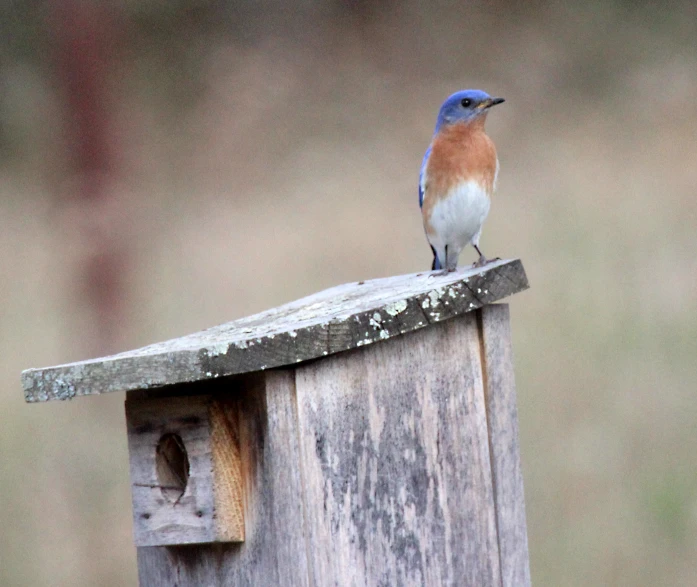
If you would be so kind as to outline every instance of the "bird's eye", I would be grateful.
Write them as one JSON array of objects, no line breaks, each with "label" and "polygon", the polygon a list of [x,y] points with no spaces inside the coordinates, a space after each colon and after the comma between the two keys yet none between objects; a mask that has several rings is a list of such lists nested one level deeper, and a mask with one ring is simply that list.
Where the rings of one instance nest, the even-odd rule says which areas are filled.
[{"label": "bird's eye", "polygon": [[464,108],[469,108],[471,105],[473,100],[466,98],[462,100],[461,103]]}]

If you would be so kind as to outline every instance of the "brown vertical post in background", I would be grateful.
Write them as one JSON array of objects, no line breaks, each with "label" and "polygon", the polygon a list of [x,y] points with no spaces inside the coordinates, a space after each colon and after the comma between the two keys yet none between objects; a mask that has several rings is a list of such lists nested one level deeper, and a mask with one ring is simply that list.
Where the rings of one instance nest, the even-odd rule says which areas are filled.
[{"label": "brown vertical post in background", "polygon": [[175,340],[103,359],[24,373],[27,400],[37,401],[118,390],[128,391],[126,409],[131,466],[134,530],[141,586],[380,586],[527,587],[530,579],[508,305],[489,305],[528,286],[520,261],[499,261],[486,266],[445,275],[421,274],[348,284],[266,312]]},{"label": "brown vertical post in background", "polygon": [[82,334],[90,353],[111,352],[117,346],[125,312],[125,276],[128,265],[123,219],[129,217],[114,193],[114,180],[118,165],[117,144],[114,133],[112,108],[114,104],[109,89],[114,66],[115,20],[105,6],[96,3],[68,0],[63,2],[53,2],[50,25],[54,32],[57,73],[65,98],[66,119],[67,171],[71,178],[60,193],[60,202],[64,209],[64,227],[68,235],[78,238],[80,244],[78,270],[79,295],[90,312],[91,332]]}]

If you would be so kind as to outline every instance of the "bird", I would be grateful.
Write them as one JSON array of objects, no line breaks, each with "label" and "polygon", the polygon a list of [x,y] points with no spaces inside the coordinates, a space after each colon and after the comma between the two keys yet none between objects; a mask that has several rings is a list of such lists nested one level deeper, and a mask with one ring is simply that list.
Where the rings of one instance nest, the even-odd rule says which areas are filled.
[{"label": "bird", "polygon": [[503,98],[493,97],[481,90],[461,90],[448,97],[440,108],[433,137],[424,155],[419,176],[419,200],[426,236],[433,252],[432,270],[441,270],[445,273],[456,270],[460,253],[467,245],[472,244],[479,255],[474,267],[480,267],[489,262],[479,247],[482,226],[489,212],[491,198],[496,188],[499,169],[499,163],[495,146],[484,127],[489,110],[494,106],[505,102]]}]

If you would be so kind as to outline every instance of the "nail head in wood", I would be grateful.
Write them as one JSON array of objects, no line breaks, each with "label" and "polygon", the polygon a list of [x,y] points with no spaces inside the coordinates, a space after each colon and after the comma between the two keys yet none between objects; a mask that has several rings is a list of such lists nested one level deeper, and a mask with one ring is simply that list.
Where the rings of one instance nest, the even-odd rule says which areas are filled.
[{"label": "nail head in wood", "polygon": [[347,284],[268,311],[195,334],[110,357],[23,373],[26,401],[44,401],[119,390],[128,391],[126,409],[131,466],[135,537],[141,586],[358,585],[424,585],[526,587],[530,585],[523,490],[518,443],[516,403],[507,306],[490,306],[492,302],[529,287],[521,262],[514,259],[440,276],[433,272]]},{"label": "nail head in wood", "polygon": [[236,415],[232,407],[207,395],[163,398],[129,399],[126,406],[132,489],[135,543],[140,546],[243,541],[245,536],[243,487],[239,445],[236,430]]}]

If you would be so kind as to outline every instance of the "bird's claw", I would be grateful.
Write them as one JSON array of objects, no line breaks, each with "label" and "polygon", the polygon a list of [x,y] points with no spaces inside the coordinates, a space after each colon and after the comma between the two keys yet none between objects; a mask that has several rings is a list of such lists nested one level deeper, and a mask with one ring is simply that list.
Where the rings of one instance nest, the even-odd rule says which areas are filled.
[{"label": "bird's claw", "polygon": [[490,263],[496,262],[502,260],[500,259],[502,258],[498,257],[491,259],[486,259],[482,254],[480,257],[473,265],[474,268],[480,268]]}]

